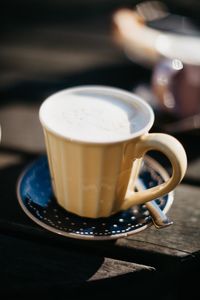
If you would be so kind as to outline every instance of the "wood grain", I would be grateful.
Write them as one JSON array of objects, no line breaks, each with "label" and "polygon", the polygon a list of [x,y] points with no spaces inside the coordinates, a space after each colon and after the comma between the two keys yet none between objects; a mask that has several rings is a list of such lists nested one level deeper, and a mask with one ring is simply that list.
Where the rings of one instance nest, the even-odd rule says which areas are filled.
[{"label": "wood grain", "polygon": [[[105,297],[128,298],[130,294],[137,299],[157,298],[159,294],[161,300],[182,299],[184,295],[190,300],[193,291],[197,290],[199,284],[195,282],[200,268],[200,167],[198,135],[177,136],[186,149],[188,156],[188,168],[185,178],[175,191],[175,200],[168,215],[175,222],[171,227],[160,230],[151,227],[136,235],[108,242],[93,242],[69,239],[49,232],[35,224],[21,211],[16,198],[16,182],[24,167],[44,151],[44,145],[41,127],[38,118],[38,107],[46,96],[60,89],[79,84],[99,84],[110,85],[130,90],[141,81],[149,84],[151,71],[130,61],[111,40],[110,21],[112,11],[108,8],[105,15],[106,0],[100,10],[100,1],[97,9],[95,4],[88,0],[87,3],[92,4],[94,16],[85,4],[81,5],[85,7],[84,14],[78,13],[76,4],[84,1],[75,1],[72,18],[66,21],[66,14],[70,17],[71,12],[59,11],[58,4],[50,0],[48,15],[43,14],[39,0],[36,6],[31,1],[34,14],[25,0],[20,1],[26,10],[25,19],[15,9],[13,2],[8,0],[6,18],[0,20],[5,25],[4,34],[0,48],[1,71],[0,88],[0,121],[3,131],[0,154],[0,266],[1,295],[12,293],[11,300],[19,294],[21,299],[46,295],[48,290],[48,299],[74,299],[76,295],[81,300],[85,294],[87,299],[104,299]],[[62,8],[67,6],[66,1],[59,1]],[[46,4],[42,4],[43,10],[46,11]],[[112,0],[110,8],[116,6]],[[192,279],[192,284],[189,283],[188,278]],[[190,4],[190,10],[194,10]]]},{"label": "wood grain", "polygon": [[173,225],[167,228],[160,230],[158,230],[152,227],[141,233],[137,235],[131,237],[127,239],[127,243],[129,243],[129,239],[132,246],[135,240],[138,246],[141,245],[141,249],[148,249],[148,251],[164,253],[168,255],[177,256],[186,256],[195,252],[199,251],[200,247],[200,214],[199,187],[185,185],[181,184],[176,190],[175,195],[175,199],[171,209],[169,213],[170,218],[174,221]]}]

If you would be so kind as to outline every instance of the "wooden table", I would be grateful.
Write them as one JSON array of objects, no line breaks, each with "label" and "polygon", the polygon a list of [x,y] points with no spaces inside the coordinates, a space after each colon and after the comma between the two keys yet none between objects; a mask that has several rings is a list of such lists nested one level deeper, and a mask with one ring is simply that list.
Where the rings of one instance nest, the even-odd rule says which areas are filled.
[{"label": "wooden table", "polygon": [[198,293],[198,279],[200,267],[200,182],[199,133],[176,136],[185,146],[189,161],[188,171],[183,181],[175,191],[175,200],[169,214],[174,223],[171,227],[159,230],[152,227],[136,235],[107,242],[82,241],[62,237],[49,232],[35,224],[21,211],[16,198],[16,180],[26,165],[45,151],[42,132],[38,117],[38,108],[45,97],[53,92],[70,86],[82,84],[102,84],[115,86],[130,90],[140,81],[149,82],[151,71],[128,61],[112,41],[109,34],[109,14],[103,20],[101,13],[80,22],[56,23],[47,20],[43,22],[32,22],[27,26],[7,27],[0,50],[0,57],[3,65],[0,83],[0,121],[3,133],[0,151],[0,189],[1,193],[0,216],[0,277],[1,293],[21,298],[48,295],[48,299],[92,298],[99,299],[105,296],[119,298],[131,296],[145,299],[152,296],[161,299],[177,299]]}]

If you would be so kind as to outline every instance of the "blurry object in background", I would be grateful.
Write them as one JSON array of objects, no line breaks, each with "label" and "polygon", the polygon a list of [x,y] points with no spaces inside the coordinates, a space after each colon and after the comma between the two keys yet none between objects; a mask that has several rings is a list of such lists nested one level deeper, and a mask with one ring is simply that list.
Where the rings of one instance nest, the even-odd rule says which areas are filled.
[{"label": "blurry object in background", "polygon": [[157,1],[144,1],[146,2],[142,2],[136,5],[136,10],[137,12],[146,22],[154,20],[163,18],[169,15],[169,12],[167,7],[163,2]]},{"label": "blurry object in background", "polygon": [[184,133],[182,132],[186,133],[191,132],[200,133],[200,113],[198,114],[196,114],[190,117],[185,118],[174,122],[172,122],[163,126],[163,128],[166,132],[170,132],[171,134]]},{"label": "blurry object in background", "polygon": [[[113,18],[114,29],[113,36],[117,43],[122,47],[129,58],[142,64],[152,67],[162,58],[177,58],[181,60],[183,59],[184,52],[189,52],[187,53],[199,61],[200,45],[200,39],[194,26],[194,35],[192,35],[192,30],[190,30],[191,34],[189,36],[188,33],[186,23],[192,28],[191,24],[186,17],[173,15],[169,13],[163,2],[148,1],[137,5],[134,10],[128,9],[120,9],[114,13]],[[171,18],[173,18],[173,23],[178,25],[177,27],[182,27],[182,31],[178,30],[177,32],[168,30],[167,26],[171,22]],[[153,21],[158,20],[160,24],[165,24],[165,26],[152,26],[152,23],[148,24],[149,21]],[[183,33],[187,30],[187,35]]]},{"label": "blurry object in background", "polygon": [[[199,54],[199,60],[189,60],[182,61],[178,59],[168,59],[162,60],[155,66],[152,77],[152,85],[153,91],[162,109],[173,115],[178,118],[183,118],[191,116],[195,114],[200,113],[200,51]],[[184,54],[188,55],[188,52],[184,52]]]},{"label": "blurry object in background", "polygon": [[150,86],[146,86],[142,83],[132,91],[135,93],[139,92],[139,95],[146,93],[145,99],[150,103],[161,117],[161,123],[159,127],[169,133],[174,133],[200,130],[200,32],[196,23],[191,19],[187,17],[170,13],[164,3],[157,1],[146,1],[136,5],[134,10],[128,9],[119,9],[113,16],[113,22],[114,26],[113,37],[115,40],[125,52],[129,59],[153,70]]},{"label": "blurry object in background", "polygon": [[156,120],[157,120],[155,124],[156,130],[165,132],[171,134],[189,133],[192,134],[200,134],[200,113],[196,113],[193,115],[188,117],[178,118],[166,112],[166,110],[162,110],[161,106],[155,96],[149,84],[145,83],[142,83],[138,85],[133,89],[133,93],[134,93],[147,100],[147,101],[153,108],[156,116]]},{"label": "blurry object in background", "polygon": [[113,20],[114,27],[113,34],[114,40],[122,47],[128,57],[132,60],[147,65],[151,65],[155,63],[159,60],[160,56],[157,52],[155,48],[155,43],[160,33],[156,30],[149,28],[145,25],[145,20],[135,11],[128,9],[121,9],[114,13]]}]

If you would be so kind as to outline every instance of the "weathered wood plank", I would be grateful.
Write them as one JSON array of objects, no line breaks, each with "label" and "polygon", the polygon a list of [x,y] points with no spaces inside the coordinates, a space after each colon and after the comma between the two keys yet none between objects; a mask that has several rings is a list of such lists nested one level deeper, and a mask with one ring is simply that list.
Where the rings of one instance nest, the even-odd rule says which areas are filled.
[{"label": "weathered wood plank", "polygon": [[190,161],[188,167],[186,175],[184,181],[185,181],[191,184],[195,183],[200,185],[200,158],[198,157],[199,158],[195,158],[195,159]]},{"label": "weathered wood plank", "polygon": [[[84,70],[91,66],[102,66],[122,61],[126,61],[118,50],[113,56],[114,45],[108,41],[108,35],[100,34],[99,39],[94,38],[97,32],[90,33],[91,29],[88,24],[84,29],[82,39],[88,40],[95,39],[95,55],[91,57],[91,42],[85,46],[84,50],[77,45],[77,37],[80,38],[79,31],[76,27],[75,35],[71,35],[71,28],[56,27],[53,32],[47,28],[38,34],[37,24],[31,37],[32,46],[27,53],[26,44],[31,39],[26,28],[15,38],[8,36],[3,45],[1,55],[8,58],[12,56],[12,61],[9,60],[8,68],[4,78],[1,82],[1,88],[5,96],[9,92],[6,100],[11,100],[1,105],[0,119],[3,129],[2,145],[6,148],[10,147],[11,151],[0,153],[0,176],[2,185],[0,191],[4,198],[3,208],[0,212],[0,218],[8,222],[4,228],[9,227],[11,238],[15,223],[19,225],[16,235],[20,236],[20,231],[28,239],[30,229],[30,236],[35,235],[35,241],[39,238],[43,238],[47,243],[50,239],[52,244],[76,249],[95,251],[102,255],[106,254],[115,257],[130,258],[133,253],[133,258],[142,253],[140,261],[148,262],[148,256],[160,255],[164,258],[168,257],[181,259],[200,251],[200,238],[199,231],[200,227],[199,218],[200,205],[198,200],[200,188],[198,185],[200,181],[200,174],[199,169],[200,165],[198,144],[192,148],[194,137],[181,138],[186,147],[189,159],[189,164],[186,176],[184,180],[189,183],[195,182],[196,186],[181,184],[176,190],[175,201],[169,214],[174,222],[174,226],[159,231],[152,227],[143,232],[125,239],[120,239],[112,243],[90,243],[71,240],[50,234],[36,225],[25,216],[18,206],[15,191],[16,180],[21,171],[20,167],[29,159],[23,160],[24,153],[38,153],[44,150],[44,144],[42,131],[38,118],[39,103],[43,100],[43,94],[58,89],[64,84],[77,82],[85,83],[85,75],[66,79],[62,74],[69,76],[74,69],[74,72]],[[133,67],[123,68],[123,72],[110,72],[118,74],[114,81],[107,81],[120,86],[121,82],[128,81],[131,88],[138,76],[139,67],[135,65]],[[71,36],[71,43],[66,43],[54,50],[54,42],[43,49],[38,49],[41,39],[46,42],[45,37],[51,36],[52,40],[57,39],[58,43],[65,37]],[[97,82],[103,83],[114,76],[107,76],[108,69],[101,74],[98,71]],[[150,72],[142,70],[142,76],[149,78]],[[18,63],[23,51],[26,55],[26,59]],[[102,39],[107,49],[98,49],[98,45],[102,45]],[[86,81],[93,79],[94,73],[91,72]],[[38,93],[32,97],[32,91],[40,89]],[[20,149],[25,152],[20,155],[16,150]],[[42,63],[38,69],[38,64],[42,59]],[[14,69],[10,71],[9,63]],[[17,48],[22,45],[22,51]],[[29,91],[24,94],[21,90]],[[84,58],[88,59],[80,64]],[[130,250],[128,256],[126,249]],[[52,64],[48,65],[51,59]],[[37,59],[37,64],[33,64]],[[16,96],[18,100],[14,101]],[[11,55],[15,52],[15,56]]]},{"label": "weathered wood plank", "polygon": [[[19,164],[18,156],[15,157],[11,155],[10,158],[10,163],[8,162],[8,169],[6,172],[6,166],[3,165],[2,173],[0,168],[0,176],[2,185],[0,189],[5,198],[2,204],[3,210],[0,211],[1,220],[5,220],[5,223],[0,225],[2,231],[10,230],[11,236],[13,231],[17,231],[16,235],[20,235],[20,232],[27,236],[35,235],[35,239],[40,236],[46,238],[50,237],[51,241],[55,240],[55,244],[61,240],[61,244],[67,247],[82,247],[82,250],[87,249],[90,251],[95,248],[97,252],[107,256],[111,255],[113,257],[118,256],[117,248],[120,249],[120,254],[123,259],[126,259],[126,248],[130,249],[133,253],[141,251],[145,252],[146,256],[153,256],[158,254],[168,256],[179,259],[192,255],[200,250],[200,204],[199,197],[200,187],[183,184],[179,185],[175,192],[175,200],[169,213],[169,215],[174,222],[174,223],[171,227],[159,230],[155,229],[153,226],[138,234],[125,239],[120,239],[115,242],[109,243],[92,243],[82,242],[74,240],[62,238],[49,233],[38,226],[28,219],[26,215],[21,210],[17,202],[15,188],[16,180],[24,166]],[[142,259],[140,263],[148,264],[148,260]],[[9,181],[13,188],[11,189],[5,183]],[[9,154],[6,159],[9,161]],[[21,223],[23,226],[19,227]]]},{"label": "weathered wood plank", "polygon": [[189,255],[194,253],[200,250],[200,203],[199,199],[200,193],[200,188],[198,187],[181,184],[176,190],[175,195],[175,199],[170,211],[168,215],[175,222],[172,226],[164,229],[158,230],[152,227],[136,235],[134,235],[124,241],[118,241],[119,245],[123,246],[126,244],[130,246],[130,247],[134,247],[152,252],[165,254],[180,257]]},{"label": "weathered wood plank", "polygon": [[132,273],[133,272],[138,272],[142,270],[145,271],[152,271],[155,269],[154,268],[149,266],[137,264],[119,260],[108,258],[105,257],[104,260],[103,264],[101,266],[97,271],[89,280],[89,281],[100,280],[100,279],[113,278],[117,276],[119,276]]},{"label": "weathered wood plank", "polygon": [[64,285],[70,288],[73,286],[78,286],[87,282],[92,281],[104,280],[108,278],[111,279],[116,277],[141,271],[149,272],[154,270],[153,268],[146,266],[102,257],[104,256],[96,256],[95,254],[83,253],[77,247],[76,251],[70,251],[65,248],[60,247],[56,247],[47,243],[41,243],[39,241],[4,235],[0,234],[1,245],[0,250],[0,262],[1,268],[0,272],[1,282],[1,286],[5,286],[8,288],[25,288],[44,287],[51,284],[55,285]]},{"label": "weathered wood plank", "polygon": [[[28,104],[22,103],[24,104],[16,103],[18,104],[6,105],[0,109],[0,121],[2,129],[2,138],[1,145],[5,147],[9,147],[15,149],[23,149],[23,151],[36,152],[43,151],[45,150],[44,145],[44,139],[41,125],[39,121],[38,115],[39,109],[39,105],[33,104],[35,105]],[[3,163],[4,158],[2,157],[0,163]],[[8,120],[12,120],[12,122],[8,122]]]},{"label": "weathered wood plank", "polygon": [[[141,233],[126,239],[120,239],[115,242],[104,242],[96,243],[69,239],[50,233],[29,220],[19,208],[16,197],[15,186],[18,175],[27,163],[32,160],[33,156],[44,150],[44,146],[42,133],[38,118],[38,110],[39,104],[46,95],[64,87],[76,84],[89,84],[93,83],[113,85],[131,89],[137,80],[141,81],[145,78],[149,78],[150,72],[139,71],[138,67],[130,62],[131,67],[117,68],[113,70],[107,69],[95,71],[96,75],[94,79],[94,72],[87,73],[88,69],[99,66],[105,66],[127,61],[123,54],[112,43],[108,36],[107,24],[97,10],[95,26],[91,26],[94,22],[94,17],[87,8],[89,18],[79,25],[75,22],[65,27],[63,20],[59,23],[59,14],[53,10],[51,16],[57,16],[56,24],[40,23],[37,14],[37,23],[31,25],[31,36],[29,27],[19,25],[12,29],[12,21],[1,45],[1,57],[4,63],[0,85],[1,93],[0,122],[3,127],[3,137],[2,144],[4,148],[0,153],[0,193],[2,198],[0,208],[0,267],[1,297],[6,291],[5,298],[9,298],[9,292],[13,292],[11,299],[18,299],[16,292],[20,292],[20,299],[42,298],[48,293],[48,299],[73,299],[77,297],[83,300],[83,290],[78,290],[80,286],[94,286],[94,290],[84,293],[94,299],[104,299],[105,295],[114,298],[128,298],[128,290],[133,298],[144,299],[156,297],[163,299],[175,299],[174,294],[170,297],[170,289],[177,291],[177,281],[180,280],[179,287],[183,295],[189,299],[195,289],[195,284],[188,284],[188,278],[194,279],[195,275],[186,268],[180,278],[174,271],[173,261],[178,261],[199,255],[199,207],[200,171],[199,150],[192,137],[185,143],[189,156],[189,167],[184,181],[197,186],[181,185],[177,188],[175,202],[169,213],[175,224],[170,228],[159,231],[152,227]],[[167,266],[165,276],[158,273],[156,279],[153,270],[149,265],[159,266],[164,264]],[[169,260],[173,270],[169,276]],[[77,18],[77,7],[74,11]],[[69,291],[73,289],[71,296]]]}]

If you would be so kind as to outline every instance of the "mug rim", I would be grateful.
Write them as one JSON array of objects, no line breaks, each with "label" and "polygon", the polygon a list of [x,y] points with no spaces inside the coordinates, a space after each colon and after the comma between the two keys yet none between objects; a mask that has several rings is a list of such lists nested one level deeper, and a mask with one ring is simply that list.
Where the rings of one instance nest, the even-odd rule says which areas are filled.
[{"label": "mug rim", "polygon": [[[99,85],[80,85],[72,87],[63,89],[52,94],[43,101],[40,107],[39,112],[39,119],[43,127],[50,132],[59,137],[65,140],[72,142],[84,144],[95,145],[101,145],[108,144],[108,145],[130,141],[146,133],[148,133],[154,122],[155,116],[152,107],[144,100],[135,94],[120,88],[113,87],[109,86]],[[112,96],[117,95],[123,101],[124,97],[128,98],[137,102],[148,112],[149,116],[149,120],[145,126],[141,129],[131,134],[127,137],[117,139],[109,141],[99,140],[101,141],[96,141],[73,138],[74,137],[63,135],[65,134],[60,133],[53,129],[48,126],[44,120],[42,114],[42,109],[44,106],[44,104],[52,98],[64,94],[68,94],[74,92],[81,92],[88,91],[92,92],[93,91],[105,93],[106,92],[108,96]]]}]

